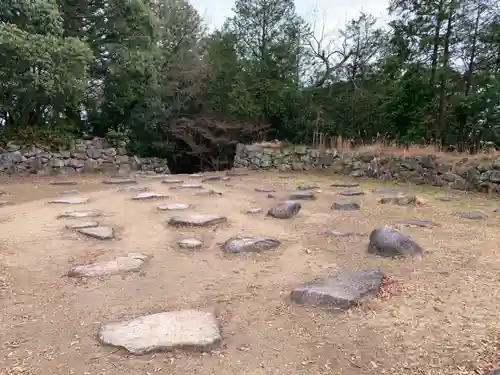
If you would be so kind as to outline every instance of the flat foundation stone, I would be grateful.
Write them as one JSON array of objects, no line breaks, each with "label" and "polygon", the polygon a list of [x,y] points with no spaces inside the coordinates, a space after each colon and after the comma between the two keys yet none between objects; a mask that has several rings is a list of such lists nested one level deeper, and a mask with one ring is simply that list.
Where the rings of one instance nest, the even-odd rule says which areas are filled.
[{"label": "flat foundation stone", "polygon": [[136,180],[129,178],[110,178],[108,179],[104,180],[101,182],[105,184],[120,185],[125,185],[136,184],[137,182]]},{"label": "flat foundation stone", "polygon": [[330,186],[334,187],[338,187],[349,188],[358,187],[359,185],[359,183],[341,182],[337,183],[335,183]]},{"label": "flat foundation stone", "polygon": [[277,248],[280,244],[279,240],[275,238],[263,236],[235,236],[228,239],[221,247],[222,251],[228,253],[256,252],[260,252]]},{"label": "flat foundation stone", "polygon": [[293,193],[289,196],[289,200],[315,200],[317,199],[314,193],[310,191],[300,191]]},{"label": "flat foundation stone", "polygon": [[261,208],[253,208],[255,209],[250,209],[246,211],[246,213],[252,215],[259,214],[263,212],[263,209]]},{"label": "flat foundation stone", "polygon": [[66,180],[62,180],[60,181],[54,181],[50,182],[50,185],[62,186],[77,185],[77,182],[75,181]]},{"label": "flat foundation stone", "polygon": [[65,218],[82,218],[97,217],[102,216],[102,212],[97,210],[89,210],[85,211],[78,211],[68,212],[61,214],[57,216],[58,219]]},{"label": "flat foundation stone", "polygon": [[267,187],[263,187],[259,188],[255,188],[256,193],[257,192],[270,193],[277,191],[273,188]]},{"label": "flat foundation stone", "polygon": [[82,222],[68,225],[66,227],[69,229],[75,230],[80,229],[98,227],[99,225],[100,224],[96,221],[86,221]]},{"label": "flat foundation stone", "polygon": [[185,347],[205,350],[212,349],[220,344],[222,339],[217,320],[214,314],[195,310],[180,310],[143,316],[129,321],[105,324],[101,329],[99,335],[100,341],[105,344],[124,348],[134,355],[141,355],[158,351],[165,351]]},{"label": "flat foundation stone", "polygon": [[143,192],[145,193],[140,193],[133,197],[132,196],[132,200],[148,200],[161,199],[168,198],[168,197],[162,194],[147,192]]},{"label": "flat foundation stone", "polygon": [[88,202],[89,200],[89,198],[77,197],[69,197],[65,198],[62,198],[49,201],[49,203],[54,204],[83,204]]},{"label": "flat foundation stone", "polygon": [[100,227],[85,228],[79,229],[78,232],[87,236],[101,240],[106,240],[115,238],[114,237],[114,232],[113,228],[102,226],[98,226]]},{"label": "flat foundation stone", "polygon": [[408,219],[400,219],[393,221],[393,223],[410,227],[431,227],[438,226],[438,224],[434,222],[426,220]]},{"label": "flat foundation stone", "polygon": [[379,292],[384,275],[380,270],[368,269],[367,270],[339,272],[321,281],[308,283],[301,286],[293,290],[290,296],[292,301],[298,304],[318,306],[323,306],[335,310],[345,310],[355,305],[364,297],[368,295],[374,295]]},{"label": "flat foundation stone", "polygon": [[185,181],[183,180],[176,179],[174,180],[175,179],[170,180],[168,179],[166,179],[161,182],[164,184],[181,184]]},{"label": "flat foundation stone", "polygon": [[185,215],[172,217],[167,223],[171,226],[187,226],[202,227],[206,227],[214,225],[221,223],[227,222],[227,217],[216,215],[193,214],[195,215]]},{"label": "flat foundation stone", "polygon": [[481,212],[477,211],[473,211],[471,212],[458,212],[454,214],[457,216],[465,219],[474,220],[483,220],[487,218],[487,215]]},{"label": "flat foundation stone", "polygon": [[203,187],[203,185],[199,184],[182,184],[180,185],[172,186],[169,188],[170,190],[183,189],[202,189]]},{"label": "flat foundation stone", "polygon": [[190,206],[189,204],[177,203],[172,203],[170,204],[165,204],[157,206],[158,210],[164,211],[165,210],[184,210],[189,208]]},{"label": "flat foundation stone", "polygon": [[364,193],[363,191],[355,190],[347,190],[342,192],[341,191],[340,195],[347,196],[357,196],[364,195]]},{"label": "flat foundation stone", "polygon": [[68,272],[68,276],[73,277],[96,277],[132,271],[140,269],[148,259],[146,255],[135,253],[131,253],[124,257],[118,257],[114,260],[92,263],[92,264],[76,266]]},{"label": "flat foundation stone", "polygon": [[185,239],[178,241],[179,248],[180,247],[186,249],[198,249],[202,247],[202,241],[195,239]]},{"label": "flat foundation stone", "polygon": [[201,181],[202,183],[207,182],[213,181],[217,181],[221,180],[221,177],[219,176],[208,176],[204,178]]},{"label": "flat foundation stone", "polygon": [[124,192],[136,192],[134,193],[142,192],[146,192],[150,191],[150,188],[145,186],[126,186],[128,187],[121,188],[117,191]]},{"label": "flat foundation stone", "polygon": [[331,208],[332,210],[341,211],[349,211],[357,210],[361,209],[359,203],[350,201],[337,201],[332,204]]}]

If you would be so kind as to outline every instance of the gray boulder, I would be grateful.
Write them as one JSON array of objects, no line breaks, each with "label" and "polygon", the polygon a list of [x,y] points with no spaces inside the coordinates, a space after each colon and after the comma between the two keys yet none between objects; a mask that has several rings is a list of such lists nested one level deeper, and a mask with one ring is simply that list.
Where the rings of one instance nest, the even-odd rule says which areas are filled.
[{"label": "gray boulder", "polygon": [[235,236],[228,239],[221,247],[222,251],[228,253],[256,252],[261,252],[267,250],[271,250],[277,248],[280,244],[279,240],[271,237],[261,236]]},{"label": "gray boulder", "polygon": [[414,241],[394,228],[386,227],[381,227],[373,230],[370,234],[369,239],[368,252],[374,254],[386,257],[408,257],[410,256],[421,257],[423,253],[423,249]]},{"label": "gray boulder", "polygon": [[267,213],[267,216],[269,216],[280,219],[287,219],[297,215],[301,208],[301,204],[299,202],[291,201],[285,201],[275,206],[270,208]]}]

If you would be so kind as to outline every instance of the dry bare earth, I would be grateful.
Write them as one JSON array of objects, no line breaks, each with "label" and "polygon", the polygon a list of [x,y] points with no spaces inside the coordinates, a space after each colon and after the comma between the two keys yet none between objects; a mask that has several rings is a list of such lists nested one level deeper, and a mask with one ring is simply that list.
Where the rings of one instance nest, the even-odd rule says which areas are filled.
[{"label": "dry bare earth", "polygon": [[[233,176],[230,181],[210,181],[203,184],[225,195],[198,196],[195,189],[170,189],[158,179],[140,179],[140,185],[170,197],[162,200],[134,201],[135,192],[118,192],[119,187],[103,185],[99,179],[80,181],[75,187],[49,185],[49,180],[12,181],[0,187],[11,194],[1,198],[13,201],[16,205],[0,207],[0,333],[0,374],[99,374],[103,375],[152,374],[343,374],[414,374],[437,375],[482,374],[495,359],[500,320],[499,218],[493,212],[497,202],[476,196],[462,196],[446,203],[435,199],[436,191],[417,191],[428,203],[420,208],[376,204],[380,195],[371,191],[377,185],[370,182],[360,184],[366,195],[351,198],[361,203],[360,211],[332,211],[329,207],[343,189],[330,187],[335,178],[301,174],[285,178],[279,174],[255,172],[247,176]],[[222,328],[223,343],[220,349],[205,354],[180,351],[153,354],[137,357],[111,347],[102,346],[95,338],[102,324],[152,313],[185,308],[216,311]],[[338,270],[355,270],[379,267],[397,283],[388,286],[378,298],[369,299],[345,313],[333,314],[321,309],[290,304],[287,297],[294,287]],[[431,228],[404,228],[403,232],[416,240],[426,251],[423,260],[397,260],[381,258],[366,253],[366,237],[334,237],[325,233],[331,230],[368,234],[373,228],[402,218],[430,220],[441,224]],[[93,261],[107,260],[136,252],[152,256],[150,263],[139,272],[81,280],[63,276],[72,266]],[[117,238],[109,242],[86,238],[64,227],[79,220],[55,219],[61,212],[100,209],[106,216],[94,219],[114,228]],[[157,211],[156,206],[165,203],[189,203],[192,207],[180,213],[220,214],[228,217],[228,222],[212,228],[173,228],[164,224],[179,211]],[[302,201],[302,210],[291,220],[279,220],[264,216],[267,208],[305,183],[318,185],[321,190],[314,201]],[[217,245],[237,234],[273,236],[283,241],[279,249],[259,254],[223,254]],[[91,202],[73,206],[46,204],[67,189],[79,189]],[[483,210],[489,216],[484,220],[468,220],[456,216],[454,212]],[[179,249],[177,242],[186,238],[202,239],[204,245],[198,250]],[[260,187],[273,187],[276,199],[254,189]],[[263,207],[261,214],[247,215],[246,210]],[[196,179],[181,176],[187,181]]]}]

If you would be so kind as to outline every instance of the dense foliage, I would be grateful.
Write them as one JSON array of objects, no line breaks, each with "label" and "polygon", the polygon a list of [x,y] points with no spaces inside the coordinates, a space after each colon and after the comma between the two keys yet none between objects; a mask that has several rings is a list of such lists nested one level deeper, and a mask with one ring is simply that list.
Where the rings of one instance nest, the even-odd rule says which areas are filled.
[{"label": "dense foliage", "polygon": [[186,0],[3,0],[0,5],[0,122],[4,138],[56,134],[62,136],[107,136],[116,141],[126,141],[131,151],[144,155],[166,156],[186,152],[202,155],[208,151],[216,154],[235,141],[276,138],[293,142],[310,142],[314,132],[338,135],[356,142],[369,142],[381,138],[403,143],[436,143],[461,149],[476,150],[486,142],[500,143],[500,16],[498,0],[392,0],[389,9],[393,21],[381,28],[371,15],[362,14],[328,39],[296,13],[293,0],[235,0],[235,15],[214,33],[208,33],[200,15]]}]

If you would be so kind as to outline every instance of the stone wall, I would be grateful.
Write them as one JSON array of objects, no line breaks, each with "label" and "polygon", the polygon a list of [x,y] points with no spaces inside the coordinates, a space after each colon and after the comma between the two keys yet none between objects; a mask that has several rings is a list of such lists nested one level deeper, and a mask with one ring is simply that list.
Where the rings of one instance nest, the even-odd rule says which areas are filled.
[{"label": "stone wall", "polygon": [[275,169],[282,172],[310,170],[317,168],[327,168],[335,173],[346,175],[356,178],[375,178],[388,181],[398,181],[437,186],[448,186],[454,189],[500,193],[500,158],[496,159],[463,158],[451,157],[446,160],[433,155],[423,156],[398,156],[367,154],[340,154],[335,150],[322,151],[302,146],[292,147],[263,147],[259,145],[248,145],[238,144],[235,159],[235,167],[255,169]]},{"label": "stone wall", "polygon": [[125,148],[119,147],[113,147],[107,143],[105,139],[99,138],[77,141],[71,149],[56,152],[36,146],[24,146],[10,141],[4,149],[0,148],[0,174],[20,175],[31,174],[67,174],[87,172],[126,172],[133,170],[153,171],[159,173],[169,173],[166,160],[155,158],[142,158],[127,155]]}]

